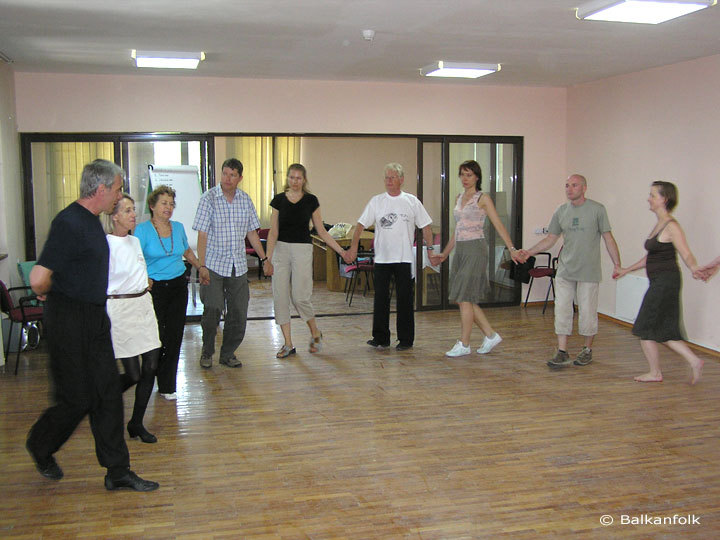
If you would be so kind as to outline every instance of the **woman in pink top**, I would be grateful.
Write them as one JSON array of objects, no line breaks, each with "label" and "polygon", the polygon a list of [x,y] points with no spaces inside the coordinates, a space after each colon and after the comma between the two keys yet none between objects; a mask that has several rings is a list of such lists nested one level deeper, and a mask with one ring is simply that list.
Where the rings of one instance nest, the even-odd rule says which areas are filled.
[{"label": "woman in pink top", "polygon": [[457,248],[452,264],[449,299],[459,304],[461,316],[461,338],[446,355],[452,357],[470,354],[471,350],[469,345],[473,323],[477,324],[485,336],[481,347],[477,349],[477,353],[482,354],[488,353],[503,340],[493,329],[482,310],[478,305],[484,298],[489,288],[489,282],[487,273],[488,259],[488,248],[484,234],[485,219],[488,217],[509,250],[512,258],[516,260],[516,251],[508,233],[501,221],[490,196],[481,192],[481,182],[482,174],[480,166],[476,161],[470,160],[462,163],[459,168],[459,174],[464,190],[457,198],[454,214],[456,221],[455,234],[439,255],[430,257],[432,263],[436,265],[448,258],[453,249]]}]

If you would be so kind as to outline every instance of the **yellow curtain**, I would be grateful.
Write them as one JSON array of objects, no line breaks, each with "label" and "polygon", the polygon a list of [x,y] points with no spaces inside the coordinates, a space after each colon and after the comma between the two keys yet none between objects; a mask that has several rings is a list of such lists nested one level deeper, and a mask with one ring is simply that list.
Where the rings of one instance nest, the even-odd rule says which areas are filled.
[{"label": "yellow curtain", "polygon": [[270,227],[271,210],[270,203],[275,194],[282,191],[285,179],[285,173],[289,164],[299,161],[300,151],[300,137],[228,137],[226,138],[216,138],[216,146],[217,168],[227,157],[235,157],[243,163],[243,179],[239,187],[250,196],[255,206],[262,227]]},{"label": "yellow curtain", "polygon": [[278,193],[282,192],[285,184],[287,170],[290,164],[299,163],[300,159],[301,137],[275,137],[275,192]]},{"label": "yellow curtain", "polygon": [[81,142],[79,143],[47,143],[47,171],[46,184],[48,191],[48,198],[50,205],[50,214],[54,215],[79,197],[80,179],[83,167],[88,163],[99,158],[114,161],[114,150],[112,142]]}]

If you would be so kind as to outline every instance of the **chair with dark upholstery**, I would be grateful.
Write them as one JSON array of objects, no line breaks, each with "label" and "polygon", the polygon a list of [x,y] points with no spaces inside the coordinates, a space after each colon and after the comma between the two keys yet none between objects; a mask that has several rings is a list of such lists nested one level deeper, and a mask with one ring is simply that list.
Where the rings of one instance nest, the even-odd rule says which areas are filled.
[{"label": "chair with dark upholstery", "polygon": [[[23,329],[28,323],[42,321],[44,312],[44,308],[42,304],[32,292],[31,288],[23,286],[8,288],[3,281],[0,280],[0,310],[8,316],[10,325],[5,350],[5,354],[6,360],[8,354],[15,324],[19,324],[15,372],[16,376],[18,371],[20,353],[22,349],[22,341]],[[29,294],[18,299],[17,305],[12,295],[13,291],[24,291]]]},{"label": "chair with dark upholstery", "polygon": [[555,297],[554,280],[556,273],[557,262],[558,258],[553,258],[550,252],[541,252],[537,254],[538,259],[543,256],[547,257],[547,263],[544,265],[536,265],[528,271],[530,278],[529,285],[524,305],[526,308],[531,288],[535,278],[540,278],[547,277],[551,279],[547,291],[543,309],[543,314],[545,313],[549,299],[551,289],[553,293],[553,301]]}]

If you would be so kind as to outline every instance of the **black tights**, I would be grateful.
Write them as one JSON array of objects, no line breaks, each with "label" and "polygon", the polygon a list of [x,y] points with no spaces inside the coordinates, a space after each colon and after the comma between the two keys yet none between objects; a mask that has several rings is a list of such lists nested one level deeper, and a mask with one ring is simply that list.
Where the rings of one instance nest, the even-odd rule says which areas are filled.
[{"label": "black tights", "polygon": [[154,379],[158,364],[158,360],[160,355],[160,348],[142,354],[142,369],[138,357],[121,358],[125,373],[120,376],[123,392],[137,383],[132,417],[129,422],[130,425],[142,425],[144,416],[152,391],[154,384]]}]

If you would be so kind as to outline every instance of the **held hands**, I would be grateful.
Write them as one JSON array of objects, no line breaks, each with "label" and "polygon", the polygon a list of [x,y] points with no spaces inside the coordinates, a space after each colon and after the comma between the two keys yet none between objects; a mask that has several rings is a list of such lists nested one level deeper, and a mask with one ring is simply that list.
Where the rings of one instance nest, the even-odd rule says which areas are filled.
[{"label": "held hands", "polygon": [[198,279],[200,284],[203,285],[209,285],[210,281],[210,276],[209,271],[206,267],[202,266],[198,271]]},{"label": "held hands", "polygon": [[[521,249],[514,252],[512,252],[511,251],[511,256],[514,261],[519,264],[525,263],[530,256],[531,256],[529,252],[525,249]],[[514,256],[513,257],[513,253],[516,255]]]},{"label": "held hands", "polygon": [[621,278],[627,274],[628,274],[630,270],[626,268],[618,267],[620,266],[615,266],[613,270],[612,277],[612,278],[616,280]]},{"label": "held hands", "polygon": [[350,250],[346,250],[342,250],[340,254],[341,257],[346,264],[352,264],[355,259]]},{"label": "held hands", "polygon": [[525,263],[524,262],[528,259],[521,256],[521,252],[525,250],[520,250],[514,249],[516,250],[510,250],[510,256],[514,263],[519,264]]},{"label": "held hands", "polygon": [[269,277],[273,275],[274,269],[272,264],[269,259],[266,259],[263,264],[263,272],[265,276]]},{"label": "held hands", "polygon": [[435,254],[428,254],[428,258],[432,266],[437,266],[441,264],[446,258],[446,257],[441,254],[433,255]]},{"label": "held hands", "polygon": [[693,268],[693,278],[702,280],[706,282],[712,278],[720,269],[720,258],[719,258],[703,266]]}]

